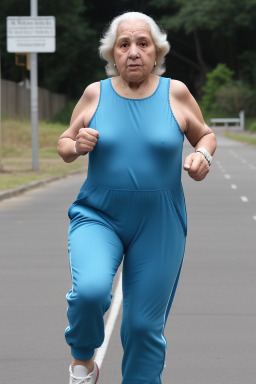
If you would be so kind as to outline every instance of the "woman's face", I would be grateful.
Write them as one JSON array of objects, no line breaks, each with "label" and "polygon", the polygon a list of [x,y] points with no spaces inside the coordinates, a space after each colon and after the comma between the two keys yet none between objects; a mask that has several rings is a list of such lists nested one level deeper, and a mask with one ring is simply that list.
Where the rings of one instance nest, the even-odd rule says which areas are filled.
[{"label": "woman's face", "polygon": [[125,21],[121,22],[118,28],[116,41],[114,47],[114,58],[116,65],[116,67],[121,77],[128,81],[140,81],[148,77],[153,70],[156,58],[156,49],[151,35],[150,28],[146,22],[137,20],[138,21]]}]

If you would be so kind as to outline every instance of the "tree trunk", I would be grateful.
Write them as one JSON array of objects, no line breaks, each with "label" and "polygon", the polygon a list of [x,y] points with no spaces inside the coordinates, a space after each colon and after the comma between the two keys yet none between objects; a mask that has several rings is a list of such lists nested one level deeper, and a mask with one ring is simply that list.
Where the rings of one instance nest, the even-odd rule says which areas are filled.
[{"label": "tree trunk", "polygon": [[200,72],[201,70],[200,64],[199,66],[196,62],[195,62],[183,55],[172,49],[171,50],[171,54],[172,54],[181,60],[185,62],[195,69]]},{"label": "tree trunk", "polygon": [[200,66],[201,72],[205,75],[208,71],[207,65],[205,63],[203,59],[202,51],[200,42],[197,30],[195,29],[193,32],[195,42],[196,52],[197,58]]}]

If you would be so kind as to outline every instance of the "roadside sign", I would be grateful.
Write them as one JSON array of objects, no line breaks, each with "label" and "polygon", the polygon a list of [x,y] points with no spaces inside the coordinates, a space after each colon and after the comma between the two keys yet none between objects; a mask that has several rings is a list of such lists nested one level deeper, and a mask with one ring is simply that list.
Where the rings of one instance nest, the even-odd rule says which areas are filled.
[{"label": "roadside sign", "polygon": [[52,52],[55,52],[56,48],[55,37],[55,16],[41,16],[33,17],[29,16],[21,17],[12,16],[7,18],[7,52],[20,53],[26,52],[29,53]]}]

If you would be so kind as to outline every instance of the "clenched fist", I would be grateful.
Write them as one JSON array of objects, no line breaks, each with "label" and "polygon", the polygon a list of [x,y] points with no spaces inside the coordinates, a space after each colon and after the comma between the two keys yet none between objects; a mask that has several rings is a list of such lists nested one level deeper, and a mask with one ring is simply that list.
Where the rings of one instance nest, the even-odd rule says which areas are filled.
[{"label": "clenched fist", "polygon": [[76,137],[76,146],[75,146],[77,154],[82,155],[83,155],[93,150],[97,143],[99,136],[99,132],[96,130],[92,128],[81,128],[79,131],[78,135]]},{"label": "clenched fist", "polygon": [[199,152],[195,153],[193,153],[186,157],[184,164],[184,170],[186,170],[191,178],[195,180],[195,181],[199,181],[203,180],[206,176],[210,169],[210,168],[207,161],[204,156],[204,155]]}]

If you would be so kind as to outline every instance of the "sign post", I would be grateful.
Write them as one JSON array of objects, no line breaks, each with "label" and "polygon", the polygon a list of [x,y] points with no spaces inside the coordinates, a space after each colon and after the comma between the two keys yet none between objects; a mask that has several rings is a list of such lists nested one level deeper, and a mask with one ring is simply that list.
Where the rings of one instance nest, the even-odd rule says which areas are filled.
[{"label": "sign post", "polygon": [[55,52],[55,17],[51,16],[37,16],[38,14],[37,0],[30,0],[31,10],[31,17],[7,17],[7,51],[16,53],[23,52],[30,53],[30,72],[31,102],[31,116],[32,138],[32,167],[34,171],[37,171],[39,167],[38,162],[38,98],[37,53],[42,52]]},{"label": "sign post", "polygon": [[2,87],[1,80],[2,82],[1,73],[1,48],[0,51],[0,171],[1,171],[3,167],[2,162],[2,107],[1,109],[2,103]]},{"label": "sign post", "polygon": [[[39,169],[38,156],[39,149],[38,138],[38,75],[37,70],[38,66],[37,61],[37,53],[30,53],[30,76],[31,98],[31,117],[32,139],[32,168],[35,172]],[[38,7],[37,0],[30,0],[31,12],[31,16],[34,17],[38,16]]]}]

